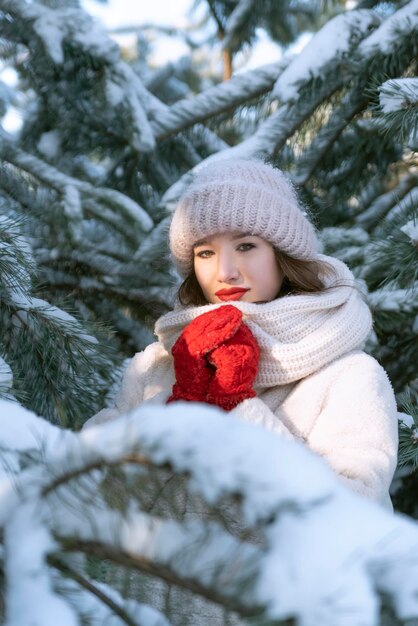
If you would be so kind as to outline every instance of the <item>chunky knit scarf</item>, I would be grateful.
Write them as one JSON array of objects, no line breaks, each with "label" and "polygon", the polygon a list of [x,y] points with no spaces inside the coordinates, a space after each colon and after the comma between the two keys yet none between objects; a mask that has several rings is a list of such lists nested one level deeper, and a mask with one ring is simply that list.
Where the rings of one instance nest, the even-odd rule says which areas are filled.
[{"label": "chunky knit scarf", "polygon": [[[264,304],[258,304],[236,301],[231,303],[243,312],[243,319],[256,338],[260,348],[259,370],[254,385],[259,388],[267,388],[295,382],[311,374],[346,353],[355,349],[361,349],[371,329],[371,315],[368,307],[356,288],[353,275],[344,263],[333,257],[318,255],[318,259],[325,261],[334,268],[338,282],[343,285],[316,294],[302,295],[289,295]],[[186,325],[200,314],[225,305],[221,303],[195,307],[180,307],[160,318],[155,325],[155,334],[169,353],[176,340]],[[335,279],[324,279],[325,284],[332,284]]]}]

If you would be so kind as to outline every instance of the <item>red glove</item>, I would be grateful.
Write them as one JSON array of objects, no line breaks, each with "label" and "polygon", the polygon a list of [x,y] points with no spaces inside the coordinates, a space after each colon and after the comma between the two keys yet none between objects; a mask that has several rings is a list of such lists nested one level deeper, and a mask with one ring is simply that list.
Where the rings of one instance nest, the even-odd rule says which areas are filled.
[{"label": "red glove", "polygon": [[230,305],[226,305],[202,314],[190,322],[183,331],[172,348],[176,381],[173,387],[172,394],[167,401],[167,403],[178,400],[182,400],[206,402],[207,395],[210,381],[214,374],[214,369],[205,357],[212,350],[230,338],[236,333],[242,322],[242,314],[237,308]]},{"label": "red glove", "polygon": [[257,374],[258,364],[260,353],[258,344],[248,326],[242,323],[236,333],[229,339],[209,353],[208,360],[216,369],[214,374],[210,381],[206,402],[217,405],[227,411],[232,409],[245,399],[255,397],[256,393],[252,388]]}]

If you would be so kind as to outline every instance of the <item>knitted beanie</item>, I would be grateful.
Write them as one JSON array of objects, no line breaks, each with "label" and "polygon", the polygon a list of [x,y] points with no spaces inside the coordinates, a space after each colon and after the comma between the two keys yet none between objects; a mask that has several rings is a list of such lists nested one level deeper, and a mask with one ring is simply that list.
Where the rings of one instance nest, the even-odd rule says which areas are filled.
[{"label": "knitted beanie", "polygon": [[293,258],[309,260],[316,257],[318,250],[318,242],[314,228],[307,218],[306,214],[300,206],[292,185],[282,171],[261,161],[251,160],[230,160],[215,161],[201,168],[177,205],[170,224],[169,243],[173,262],[181,275],[187,276],[193,266],[193,244],[205,237],[232,231],[247,232],[261,237]]}]

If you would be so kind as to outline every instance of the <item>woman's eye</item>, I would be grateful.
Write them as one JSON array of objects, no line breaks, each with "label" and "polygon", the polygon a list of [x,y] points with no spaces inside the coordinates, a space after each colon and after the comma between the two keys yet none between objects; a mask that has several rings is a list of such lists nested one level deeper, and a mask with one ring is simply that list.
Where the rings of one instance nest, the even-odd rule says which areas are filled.
[{"label": "woman's eye", "polygon": [[208,258],[212,253],[212,251],[208,250],[204,250],[197,253],[196,254],[197,257],[204,258]]},{"label": "woman's eye", "polygon": [[240,245],[238,248],[245,252],[245,251],[249,250],[256,247],[255,246],[255,245],[251,243],[242,243],[244,244],[240,244]]}]

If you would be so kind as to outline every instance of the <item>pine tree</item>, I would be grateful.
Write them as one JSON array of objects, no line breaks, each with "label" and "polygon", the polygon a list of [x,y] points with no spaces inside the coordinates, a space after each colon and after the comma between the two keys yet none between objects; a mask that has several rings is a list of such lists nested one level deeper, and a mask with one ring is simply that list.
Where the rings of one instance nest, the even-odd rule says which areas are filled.
[{"label": "pine tree", "polygon": [[223,80],[229,80],[233,73],[233,63],[235,55],[255,42],[258,28],[264,30],[271,39],[282,46],[287,46],[295,41],[302,32],[315,30],[335,13],[344,4],[343,0],[330,0],[326,2],[317,1],[271,0],[202,0],[208,12],[206,21],[213,21],[216,26],[216,39],[222,43],[223,69]]},{"label": "pine tree", "polygon": [[[102,403],[121,360],[150,343],[154,318],[170,308],[179,278],[168,263],[166,236],[171,210],[188,181],[192,168],[209,158],[264,156],[289,172],[316,220],[325,251],[346,260],[363,286],[374,313],[375,329],[367,348],[387,368],[403,413],[400,433],[402,470],[395,481],[397,508],[416,515],[418,395],[416,359],[418,298],[417,291],[417,92],[418,2],[361,2],[356,10],[343,10],[339,3],[327,3],[332,16],[300,54],[207,87],[193,66],[182,63],[158,70],[123,58],[118,47],[81,8],[77,0],[0,0],[1,59],[19,74],[16,89],[0,88],[2,112],[13,106],[22,111],[23,127],[15,137],[2,130],[0,137],[0,273],[0,392],[7,401],[14,397],[51,421],[75,428]],[[5,539],[6,612],[8,626],[25,626],[29,613],[20,612],[21,598],[33,593],[32,623],[46,626],[58,614],[65,623],[102,623],[113,614],[118,623],[166,624],[163,618],[136,603],[144,574],[177,583],[193,595],[212,600],[257,624],[271,624],[273,619],[312,619],[314,604],[300,602],[310,596],[322,608],[323,590],[334,591],[323,579],[313,595],[301,584],[295,603],[291,588],[281,592],[280,599],[243,593],[266,576],[269,562],[275,575],[284,554],[269,532],[280,528],[289,506],[300,534],[276,536],[296,549],[312,527],[302,514],[315,515],[289,471],[281,486],[292,498],[285,503],[275,491],[262,508],[254,499],[267,477],[241,459],[239,466],[255,474],[246,491],[229,465],[231,481],[227,489],[214,460],[197,447],[188,466],[183,447],[169,448],[164,432],[180,437],[189,428],[174,411],[166,432],[168,413],[133,416],[131,428],[140,430],[143,447],[136,449],[122,424],[105,427],[95,438],[59,430],[9,402],[2,405],[5,426],[0,439],[3,459],[1,522]],[[358,505],[359,520],[373,532],[364,539],[364,569],[351,572],[349,606],[357,611],[349,624],[377,624],[378,593],[383,600],[382,625],[417,616],[413,546],[417,530],[395,516],[392,527]],[[153,555],[120,543],[138,522],[150,542],[157,532],[186,550],[187,577],[180,561],[161,551]],[[199,498],[215,523],[186,526],[179,515],[177,496]],[[235,575],[228,568],[228,581],[202,579],[205,549],[216,548],[218,573],[229,566],[221,547],[236,550]],[[202,409],[198,441],[207,442],[218,418]],[[245,531],[239,538],[228,525],[223,497],[234,507]],[[384,558],[377,550],[388,529],[400,540]],[[313,536],[318,545],[326,545],[332,509],[323,509],[324,534]],[[255,26],[248,17],[247,27],[229,28],[243,41],[251,41]],[[25,566],[28,543],[36,548],[37,576]],[[330,563],[329,580],[339,581],[344,568],[338,559]],[[218,486],[211,496],[199,482],[199,472]],[[264,553],[247,538],[254,534],[270,542]],[[273,4],[287,18],[287,3]],[[231,14],[244,2],[227,5]],[[302,579],[311,586],[314,576]]]},{"label": "pine tree", "polygon": [[[4,537],[4,567],[7,583],[3,597],[6,626],[52,626],[58,623],[99,625],[166,626],[179,624],[177,600],[182,614],[213,615],[214,605],[227,624],[239,617],[241,625],[288,626],[295,624],[371,625],[384,624],[400,625],[418,615],[417,551],[418,525],[404,516],[394,515],[348,490],[321,459],[290,439],[274,437],[264,429],[230,418],[214,406],[143,407],[121,420],[78,434],[58,428],[12,403],[0,400],[4,428],[0,434],[3,466],[0,470],[0,523]],[[159,611],[145,604],[167,583],[177,586],[170,594],[159,594]],[[198,511],[199,515],[188,520],[187,512]],[[207,442],[216,442],[210,455]]]}]

